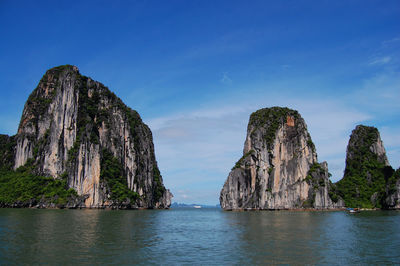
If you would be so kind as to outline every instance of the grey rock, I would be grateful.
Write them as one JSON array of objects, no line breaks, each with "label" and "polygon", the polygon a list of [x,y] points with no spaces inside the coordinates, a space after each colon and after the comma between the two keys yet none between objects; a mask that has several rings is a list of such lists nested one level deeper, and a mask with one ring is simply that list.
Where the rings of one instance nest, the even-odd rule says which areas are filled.
[{"label": "grey rock", "polygon": [[244,147],[243,156],[236,164],[230,173],[220,193],[220,203],[222,208],[226,210],[247,209],[289,209],[310,208],[327,209],[343,207],[343,201],[338,198],[336,203],[331,200],[329,195],[331,184],[328,177],[327,163],[318,164],[315,148],[303,119],[297,111],[286,108],[273,107],[259,110],[251,115],[247,130],[247,135]]},{"label": "grey rock", "polygon": [[151,131],[147,125],[143,123],[138,113],[128,107],[106,87],[102,84],[80,74],[77,67],[68,65],[49,69],[30,96],[24,108],[16,139],[14,169],[24,165],[28,162],[34,165],[37,174],[59,178],[67,178],[68,186],[75,189],[79,196],[84,196],[84,202],[77,201],[67,204],[68,208],[82,207],[99,208],[106,206],[122,205],[111,199],[109,184],[101,177],[102,165],[102,160],[107,152],[117,159],[122,166],[124,179],[128,188],[140,196],[137,203],[128,203],[133,206],[139,205],[143,208],[169,208],[172,194],[164,187],[155,157]]},{"label": "grey rock", "polygon": [[386,190],[385,207],[388,209],[400,209],[400,178],[398,178],[396,182],[393,190],[390,189],[390,185],[388,183]]},{"label": "grey rock", "polygon": [[[390,166],[389,162],[387,158],[385,149],[378,130],[377,128],[361,125],[357,125],[355,129],[353,130],[347,147],[346,156],[346,163],[354,159],[359,156],[359,151],[360,147],[367,146],[371,152],[377,156],[377,161],[385,165],[386,166]],[[371,137],[373,142],[369,145],[371,141]],[[371,136],[367,135],[371,134]]]}]

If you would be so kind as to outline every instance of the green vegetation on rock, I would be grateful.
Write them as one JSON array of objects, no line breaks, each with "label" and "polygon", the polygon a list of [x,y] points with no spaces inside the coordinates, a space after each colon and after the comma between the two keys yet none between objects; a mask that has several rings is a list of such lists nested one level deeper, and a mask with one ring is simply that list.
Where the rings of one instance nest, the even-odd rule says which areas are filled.
[{"label": "green vegetation on rock", "polygon": [[[125,205],[139,203],[146,207],[158,206],[158,202],[166,192],[159,169],[155,158],[151,131],[142,121],[139,114],[127,106],[112,92],[102,84],[80,74],[76,66],[65,65],[49,69],[45,74],[26,102],[18,133],[15,137],[0,135],[0,170],[4,172],[4,176],[15,176],[15,183],[30,177],[36,182],[49,188],[49,191],[41,191],[46,198],[51,194],[56,195],[60,202],[64,197],[61,190],[54,193],[49,192],[60,185],[67,187],[67,183],[72,184],[72,179],[78,171],[78,156],[84,156],[88,153],[99,153],[101,159],[100,172],[101,181],[99,187],[94,187],[95,193],[103,193],[103,188],[107,189],[106,194],[113,203]],[[58,152],[54,153],[57,159],[57,166],[49,168],[58,170],[61,162],[64,173],[56,180],[50,177],[41,177],[48,174],[47,162],[49,150],[55,147],[48,144],[58,144]],[[11,170],[15,166],[16,142],[24,141],[26,148],[23,155],[18,155],[18,164],[27,157],[31,157],[26,164],[15,172]],[[144,192],[143,198],[128,188],[127,179],[128,171],[135,181],[135,185]],[[64,127],[58,140],[53,139],[56,135],[52,130],[59,127],[60,119],[54,120],[55,114],[59,117],[64,116]],[[130,165],[125,169],[121,158],[133,155],[137,169]],[[67,206],[80,206],[88,195],[84,195],[69,202]],[[8,197],[12,200],[28,199],[30,195],[29,196]],[[40,191],[31,185],[36,199]],[[87,176],[87,170],[83,169],[80,181]],[[110,150],[118,150],[115,158]],[[152,182],[148,185],[147,178],[153,178]],[[70,149],[64,154],[66,144]],[[100,130],[103,134],[100,141]],[[68,145],[74,140],[72,147]],[[67,102],[63,99],[68,96]]]},{"label": "green vegetation on rock", "polygon": [[[101,84],[99,87],[87,77],[77,74],[77,80],[75,87],[79,92],[79,102],[77,120],[77,136],[73,148],[70,149],[69,154],[69,160],[71,161],[75,159],[80,145],[84,139],[88,139],[92,144],[100,144],[99,135],[99,129],[104,121],[107,127],[111,128],[109,121],[115,107],[121,110],[125,116],[129,124],[131,134],[132,134],[135,147],[139,147],[139,142],[136,131],[138,126],[142,125],[145,127],[138,113],[125,105],[120,98],[119,98],[106,87]],[[111,106],[106,108],[101,101],[102,97],[110,100]]]},{"label": "green vegetation on rock", "polygon": [[303,208],[313,208],[315,195],[312,195],[314,196],[309,199],[304,201],[303,202],[301,206]]},{"label": "green vegetation on rock", "polygon": [[15,138],[14,136],[9,137],[8,135],[4,135],[0,134],[0,169],[10,169],[13,167],[14,163],[14,151],[16,143]]},{"label": "green vegetation on rock", "polygon": [[339,196],[337,191],[337,187],[334,183],[333,185],[329,179],[330,189],[328,193],[329,196],[331,200],[335,203],[337,203],[339,199]]},{"label": "green vegetation on rock", "polygon": [[[329,198],[335,203],[337,203],[338,202],[340,198],[338,194],[336,185],[331,182],[331,180],[327,179],[326,178],[326,171],[321,164],[317,163],[315,163],[311,165],[311,166],[304,181],[306,181],[309,185],[313,187],[313,189],[312,202],[308,202],[313,204],[315,196],[315,191],[316,191],[326,186],[327,186],[328,194]],[[331,175],[328,171],[328,179]],[[327,180],[328,182],[325,181]]]},{"label": "green vegetation on rock", "polygon": [[387,189],[386,194],[389,195],[393,194],[397,191],[396,184],[400,178],[400,168],[399,168],[395,171],[394,171],[392,175],[387,179],[386,186]]},{"label": "green vegetation on rock", "polygon": [[302,207],[305,208],[312,208],[314,204],[315,200],[316,191],[321,187],[325,187],[325,182],[323,177],[325,173],[325,171],[318,162],[311,165],[311,166],[304,181],[306,181],[313,189],[312,193],[308,200],[307,200],[302,203]]},{"label": "green vegetation on rock", "polygon": [[[57,83],[59,83],[60,74],[64,72],[66,69],[70,69],[72,72],[73,66],[69,65],[65,65],[57,67],[48,70],[43,76],[40,81],[37,87],[30,95],[27,100],[26,105],[30,106],[29,110],[31,114],[30,119],[33,123],[37,122],[40,116],[44,114],[48,109],[55,96],[56,92],[54,88]],[[46,93],[43,93],[43,90],[46,90]],[[21,123],[26,122],[21,120]]]},{"label": "green vegetation on rock", "polygon": [[39,139],[38,143],[34,146],[33,153],[33,158],[37,158],[43,150],[48,141],[49,135],[50,130],[48,128],[45,132],[45,133],[42,138]]},{"label": "green vegetation on rock", "polygon": [[77,134],[75,142],[69,153],[71,161],[75,158],[82,140],[88,138],[92,144],[99,144],[99,134],[97,124],[94,122],[96,118],[98,111],[99,100],[100,98],[99,94],[93,87],[93,92],[90,98],[89,95],[88,78],[80,75],[77,78],[76,88],[79,92],[79,101],[77,119]]},{"label": "green vegetation on rock", "polygon": [[121,162],[108,151],[105,148],[102,152],[101,167],[100,179],[106,182],[107,187],[108,185],[110,195],[112,200],[116,200],[120,202],[126,201],[128,198],[133,204],[139,198],[139,194],[129,189],[126,178],[124,175],[124,171]]},{"label": "green vegetation on rock", "polygon": [[378,158],[378,155],[371,150],[371,146],[376,143],[379,137],[379,131],[374,127],[358,126],[353,132],[349,142],[347,153],[346,166],[343,179],[336,183],[338,194],[344,199],[346,207],[381,208],[382,206],[387,181],[393,174],[393,170],[390,166],[386,166],[384,162]]},{"label": "green vegetation on rock", "polygon": [[254,153],[254,150],[251,150],[245,154],[236,162],[234,167],[231,169],[233,170],[241,167],[245,159],[253,153]]},{"label": "green vegetation on rock", "polygon": [[154,200],[155,202],[159,201],[159,200],[163,195],[166,189],[165,188],[161,181],[161,175],[159,170],[157,166],[154,166],[153,168],[153,172],[154,190],[153,194]]},{"label": "green vegetation on rock", "polygon": [[[266,134],[263,136],[266,142],[267,148],[268,150],[272,150],[272,146],[276,136],[276,133],[280,127],[286,123],[288,116],[292,117],[295,121],[295,127],[297,129],[299,123],[296,122],[300,119],[300,114],[295,110],[290,109],[286,107],[273,107],[269,108],[264,108],[252,113],[250,117],[249,125],[253,126],[255,129],[262,128],[266,128]],[[315,146],[312,141],[310,136],[308,134],[308,139],[307,143],[315,152]]]},{"label": "green vegetation on rock", "polygon": [[13,204],[17,203],[21,206],[27,206],[30,204],[36,204],[39,202],[53,203],[57,205],[65,205],[70,197],[77,196],[75,189],[69,188],[69,190],[65,179],[54,179],[51,177],[46,177],[33,175],[29,166],[22,166],[15,171],[9,170],[0,170],[0,206],[10,206]]},{"label": "green vegetation on rock", "polygon": [[313,173],[320,174],[324,174],[325,172],[325,171],[321,166],[319,163],[313,163],[310,168],[305,179],[307,182],[307,183],[311,184],[312,182],[315,183],[316,181],[316,179],[312,177]]},{"label": "green vegetation on rock", "polygon": [[309,133],[307,131],[307,135],[308,139],[307,142],[307,146],[311,148],[314,153],[316,152],[315,144],[313,142]]}]

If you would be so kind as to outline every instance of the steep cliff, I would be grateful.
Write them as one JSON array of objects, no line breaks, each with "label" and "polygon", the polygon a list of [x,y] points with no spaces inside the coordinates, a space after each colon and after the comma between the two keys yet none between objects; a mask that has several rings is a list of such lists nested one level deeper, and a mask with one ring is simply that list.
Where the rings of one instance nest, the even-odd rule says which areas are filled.
[{"label": "steep cliff", "polygon": [[382,208],[386,208],[390,206],[395,207],[400,205],[398,192],[396,188],[400,182],[397,182],[395,173],[393,169],[389,164],[384,146],[377,128],[368,126],[358,125],[352,132],[347,149],[345,170],[343,178],[337,184],[338,194],[343,198],[347,207]]},{"label": "steep cliff", "polygon": [[392,176],[388,178],[386,185],[382,204],[384,209],[400,209],[400,168],[398,168],[393,174]]},{"label": "steep cliff", "polygon": [[81,75],[75,66],[65,65],[48,70],[27,100],[23,112],[17,135],[7,140],[7,143],[15,142],[15,147],[8,147],[9,152],[2,157],[9,158],[10,151],[14,154],[13,169],[28,165],[34,174],[48,176],[65,181],[68,188],[72,188],[81,196],[85,197],[84,206],[89,207],[98,207],[111,206],[118,207],[167,208],[171,203],[172,194],[164,186],[155,157],[151,131],[142,121],[138,113],[128,107],[106,87],[100,83]]},{"label": "steep cliff", "polygon": [[247,130],[247,135],[244,147],[243,155],[232,169],[222,189],[220,196],[220,203],[222,208],[227,210],[236,209],[280,209],[313,208],[323,209],[332,208],[341,208],[344,202],[331,191],[331,184],[326,162],[318,164],[315,148],[303,119],[297,111],[286,108],[273,107],[259,110],[251,114]]}]

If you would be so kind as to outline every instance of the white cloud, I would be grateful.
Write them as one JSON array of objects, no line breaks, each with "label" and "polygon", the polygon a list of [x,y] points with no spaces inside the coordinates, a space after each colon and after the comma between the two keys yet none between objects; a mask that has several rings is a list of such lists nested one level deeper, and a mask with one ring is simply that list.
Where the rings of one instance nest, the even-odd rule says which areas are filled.
[{"label": "white cloud", "polygon": [[365,80],[362,84],[359,89],[349,90],[353,91],[347,95],[346,100],[355,106],[359,109],[368,110],[376,116],[385,116],[381,114],[390,115],[400,111],[400,72],[389,71],[385,71]]},{"label": "white cloud", "polygon": [[[204,191],[208,189],[212,199],[206,198],[201,201],[201,191],[196,192],[198,203],[206,202],[214,204],[218,202],[219,192],[230,170],[234,164],[241,156],[245,139],[248,120],[251,113],[261,108],[275,106],[286,106],[299,110],[307,124],[311,135],[316,145],[320,161],[326,160],[330,165],[330,169],[336,181],[340,179],[343,173],[345,158],[345,154],[348,138],[355,125],[370,118],[368,114],[356,110],[336,100],[321,98],[302,99],[281,94],[262,97],[255,100],[250,97],[227,102],[223,105],[216,105],[205,108],[192,110],[191,112],[160,117],[147,121],[153,132],[157,158],[167,187],[174,191],[183,190],[192,192],[183,195],[192,195],[193,189],[202,187]],[[174,200],[188,202],[193,199],[177,194]]]}]

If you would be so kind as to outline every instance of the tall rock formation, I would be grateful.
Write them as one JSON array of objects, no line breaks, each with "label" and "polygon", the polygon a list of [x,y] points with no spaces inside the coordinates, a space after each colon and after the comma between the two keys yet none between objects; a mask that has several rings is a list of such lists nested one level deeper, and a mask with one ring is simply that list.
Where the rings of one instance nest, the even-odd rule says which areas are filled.
[{"label": "tall rock formation", "polygon": [[347,148],[345,172],[343,178],[336,184],[339,195],[343,198],[347,207],[382,208],[396,208],[400,207],[398,187],[400,183],[396,178],[395,172],[389,164],[384,146],[377,128],[362,125],[358,125],[352,132]]},{"label": "tall rock formation", "polygon": [[133,207],[154,208],[167,208],[171,203],[172,194],[164,186],[155,157],[151,131],[142,121],[138,113],[128,107],[106,87],[102,84],[80,74],[78,68],[74,66],[67,65],[53,68],[47,71],[25,104],[17,135],[12,139],[15,143],[13,169],[26,165],[31,165],[36,174],[51,176],[57,179],[67,179],[68,186],[75,189],[78,195],[85,196],[85,207],[95,207],[114,206],[120,204]]},{"label": "tall rock formation", "polygon": [[297,111],[286,108],[273,107],[259,110],[251,114],[242,158],[236,164],[232,169],[222,189],[220,196],[221,207],[226,210],[245,209],[281,209],[314,208],[323,209],[343,207],[343,201],[331,192],[331,183],[326,162],[318,164],[315,148],[303,119]]}]

